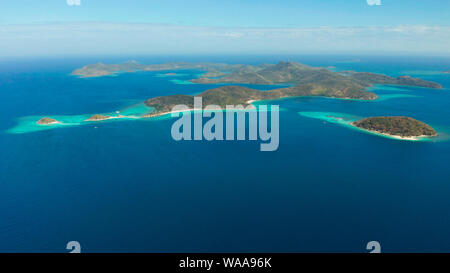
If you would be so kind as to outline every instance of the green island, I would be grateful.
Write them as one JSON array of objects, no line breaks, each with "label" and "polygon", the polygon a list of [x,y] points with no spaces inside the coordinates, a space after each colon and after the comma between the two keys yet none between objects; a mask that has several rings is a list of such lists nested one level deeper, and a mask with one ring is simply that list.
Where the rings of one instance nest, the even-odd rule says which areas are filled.
[{"label": "green island", "polygon": [[100,121],[110,119],[113,117],[101,114],[96,114],[92,116],[89,118],[85,120],[88,121]]},{"label": "green island", "polygon": [[[327,88],[319,85],[304,85],[294,87],[282,88],[264,91],[241,86],[223,86],[216,88],[207,90],[195,96],[201,97],[203,105],[216,105],[224,108],[228,105],[239,105],[248,106],[252,101],[273,100],[283,98],[301,96],[320,96],[337,98],[352,99],[374,100],[378,97],[373,93],[363,91],[359,89],[346,88],[341,90],[334,87]],[[145,117],[149,117],[166,114],[176,105],[182,104],[188,106],[191,110],[194,105],[194,96],[186,95],[173,95],[169,96],[163,96],[149,99],[145,101],[146,105],[156,109]]]},{"label": "green island", "polygon": [[54,119],[48,117],[44,117],[42,118],[36,122],[37,124],[42,125],[48,125],[53,124],[60,123],[60,122]]},{"label": "green island", "polygon": [[373,132],[388,135],[392,137],[397,137],[403,139],[416,139],[426,137],[432,137],[437,136],[437,132],[430,126],[422,122],[417,120],[410,117],[398,116],[384,116],[380,117],[371,117],[359,120],[352,123],[356,127]]},{"label": "green island", "polygon": [[[215,73],[219,73],[219,71],[232,71],[238,69],[244,65],[236,65],[221,63],[198,63],[174,62],[161,64],[143,65],[133,60],[120,64],[103,64],[105,63],[90,64],[75,70],[70,74],[84,78],[99,77],[118,74],[119,73],[130,73],[140,71],[162,71],[190,69],[195,69]],[[209,74],[212,75],[219,75],[217,74]]]},{"label": "green island", "polygon": [[[207,63],[197,63],[177,62],[161,64],[144,65],[134,61],[129,61],[122,64],[105,64],[101,63],[88,65],[74,71],[70,74],[82,77],[97,77],[111,75],[125,72],[148,71],[181,70],[179,69],[196,69],[206,72],[199,78],[190,80],[190,82],[202,84],[225,83],[252,84],[294,84],[300,89],[304,89],[306,85],[320,93],[325,92],[320,89],[328,89],[332,88],[347,93],[347,89],[364,91],[365,88],[376,84],[386,84],[401,85],[434,88],[443,88],[440,84],[406,76],[402,76],[395,78],[385,75],[366,72],[356,72],[352,71],[334,72],[326,68],[318,67],[313,67],[296,62],[287,62],[281,61],[276,64],[247,65],[241,64]],[[366,95],[361,99],[371,99]]]}]

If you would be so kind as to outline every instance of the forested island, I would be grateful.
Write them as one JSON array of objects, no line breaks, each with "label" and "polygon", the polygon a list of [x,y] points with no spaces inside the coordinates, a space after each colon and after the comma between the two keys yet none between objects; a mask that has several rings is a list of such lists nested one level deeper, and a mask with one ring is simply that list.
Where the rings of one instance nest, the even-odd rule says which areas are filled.
[{"label": "forested island", "polygon": [[[164,75],[177,75],[172,70],[189,69],[197,69],[205,72],[198,78],[189,81],[200,84],[224,83],[233,84],[292,84],[292,86],[263,91],[242,86],[229,85],[207,90],[195,96],[202,97],[202,105],[216,105],[224,109],[228,105],[238,105],[247,106],[254,101],[272,100],[290,97],[311,96],[318,96],[345,99],[372,100],[377,99],[377,94],[366,91],[367,87],[377,84],[402,85],[437,89],[443,87],[437,83],[407,76],[391,77],[386,75],[366,72],[345,71],[333,72],[326,68],[313,67],[296,62],[280,62],[276,64],[247,65],[237,64],[209,63],[192,63],[178,62],[162,64],[144,65],[140,64],[135,61],[131,61],[121,64],[98,64],[88,65],[71,73],[81,77],[96,77],[126,72],[145,71],[170,71]],[[413,138],[437,135],[436,131],[427,124],[408,117],[373,117],[357,121],[351,124],[362,129],[378,133],[401,138]],[[145,118],[171,113],[174,106],[182,104],[193,110],[194,106],[194,96],[179,94],[152,98],[145,101],[145,105],[154,109],[150,112],[141,116]],[[123,116],[112,117],[98,114],[91,117],[85,121],[99,121]],[[43,119],[43,123],[48,121]]]},{"label": "forested island", "polygon": [[383,84],[402,85],[433,88],[443,88],[440,84],[406,76],[400,76],[395,78],[385,75],[366,72],[362,72],[346,71],[342,73],[334,72],[324,68],[317,68],[294,62],[280,62],[274,65],[250,66],[245,66],[221,77],[209,78],[204,75],[201,78],[190,80],[195,83],[236,83],[259,84],[271,84],[290,83],[302,85],[303,84],[320,84],[323,86],[332,86],[337,84],[344,88],[347,87],[354,87],[358,88],[370,86],[374,84]]},{"label": "forested island", "polygon": [[133,60],[120,64],[103,64],[105,63],[90,64],[75,70],[70,74],[84,78],[97,77],[112,75],[120,73],[128,73],[140,71],[167,71],[187,69],[196,69],[209,72],[211,76],[221,75],[219,71],[233,71],[245,65],[236,64],[236,65],[221,63],[198,63],[176,62],[160,64],[144,65]]},{"label": "forested island", "polygon": [[96,114],[92,116],[85,121],[97,121],[106,120],[111,118],[111,116],[109,116],[101,114]]},{"label": "forested island", "polygon": [[[291,83],[295,86],[274,89],[267,92],[240,86],[225,86],[208,90],[198,95],[203,99],[204,104],[221,106],[238,104],[247,105],[249,101],[268,100],[299,96],[319,96],[346,99],[375,100],[378,96],[374,93],[365,91],[367,87],[373,84],[395,84],[435,88],[442,88],[439,84],[405,76],[394,78],[385,75],[361,72],[349,72],[341,73],[333,72],[323,68],[315,68],[294,62],[280,62],[274,65],[243,66],[232,72],[221,77],[209,78],[202,77],[191,81],[198,83],[242,83],[265,84]],[[162,113],[169,112],[172,107],[178,104],[183,104],[193,107],[193,96],[183,95],[173,95],[147,99],[146,105],[155,108],[156,112],[150,115],[155,116],[158,112]]]},{"label": "forested island", "polygon": [[144,65],[134,61],[129,61],[122,64],[105,64],[101,63],[88,65],[73,71],[72,75],[83,77],[97,77],[110,75],[127,72],[146,71],[156,71],[190,69],[196,69],[206,72],[199,78],[190,80],[191,82],[200,84],[223,83],[266,84],[281,84],[310,85],[320,86],[321,88],[350,89],[357,89],[361,90],[374,84],[388,84],[403,85],[433,88],[443,88],[440,84],[406,76],[402,76],[395,78],[385,75],[366,72],[356,72],[352,71],[334,72],[326,68],[317,67],[313,67],[296,62],[287,62],[281,61],[276,64],[247,65],[241,64],[209,63],[197,63],[177,62],[161,64]]},{"label": "forested island", "polygon": [[422,137],[432,137],[437,135],[436,131],[430,126],[420,121],[414,119],[410,117],[398,116],[384,116],[380,117],[373,117],[367,118],[357,121],[351,124],[359,128],[378,133],[385,134],[390,136],[408,139],[414,139]]}]

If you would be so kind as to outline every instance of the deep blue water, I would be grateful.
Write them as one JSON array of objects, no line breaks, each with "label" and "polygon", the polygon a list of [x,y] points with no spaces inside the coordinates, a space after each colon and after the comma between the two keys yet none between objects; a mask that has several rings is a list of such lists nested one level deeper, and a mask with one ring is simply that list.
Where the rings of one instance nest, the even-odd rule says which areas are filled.
[{"label": "deep blue water", "polygon": [[[174,141],[169,133],[174,119],[109,122],[21,134],[7,134],[6,130],[16,125],[18,118],[33,115],[67,115],[107,112],[156,96],[172,94],[195,94],[218,85],[181,85],[170,82],[170,77],[162,78],[151,72],[142,72],[102,78],[80,79],[68,75],[74,68],[100,61],[113,63],[130,58],[109,58],[6,60],[0,62],[0,252],[66,252],[66,242],[78,240],[85,252],[365,252],[366,243],[373,240],[379,241],[384,252],[450,252],[450,141],[412,142],[393,140],[359,132],[344,127],[298,115],[302,111],[340,112],[363,117],[377,115],[408,115],[428,123],[445,135],[450,133],[450,74],[436,73],[450,68],[450,58],[339,56],[292,56],[288,58],[317,66],[334,66],[338,69],[377,72],[394,76],[407,74],[442,83],[444,90],[431,90],[422,88],[374,89],[380,95],[398,94],[411,95],[372,102],[353,101],[319,98],[296,98],[273,101],[286,111],[280,112],[280,146],[276,152],[259,152],[259,142],[249,141]],[[235,63],[275,62],[287,56],[236,57],[133,57],[144,63],[184,60],[189,61],[219,61]],[[199,71],[181,71],[189,75]],[[271,86],[251,86],[262,89]]]}]

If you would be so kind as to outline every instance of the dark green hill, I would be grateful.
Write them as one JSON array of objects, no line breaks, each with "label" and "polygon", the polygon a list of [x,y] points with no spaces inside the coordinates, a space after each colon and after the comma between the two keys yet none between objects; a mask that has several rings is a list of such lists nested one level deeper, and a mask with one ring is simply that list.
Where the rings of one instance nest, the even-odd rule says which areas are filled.
[{"label": "dark green hill", "polygon": [[37,120],[37,124],[42,125],[46,125],[51,124],[58,123],[58,121],[54,119],[48,117],[45,117],[41,118],[38,122]]}]

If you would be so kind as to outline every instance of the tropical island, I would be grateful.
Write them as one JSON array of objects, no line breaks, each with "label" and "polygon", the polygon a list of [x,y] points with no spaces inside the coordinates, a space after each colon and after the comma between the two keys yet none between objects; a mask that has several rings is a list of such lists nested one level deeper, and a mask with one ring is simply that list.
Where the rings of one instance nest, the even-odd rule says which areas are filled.
[{"label": "tropical island", "polygon": [[352,123],[352,125],[365,130],[402,139],[407,139],[416,140],[420,138],[437,136],[437,132],[430,126],[420,121],[414,119],[410,117],[398,116],[384,116],[380,117],[373,117],[362,119],[358,121]]},{"label": "tropical island", "polygon": [[[263,91],[241,86],[223,86],[216,88],[207,90],[195,96],[196,97],[201,97],[204,105],[216,105],[224,108],[228,105],[239,105],[248,106],[252,101],[273,100],[283,98],[299,96],[319,96],[339,98],[373,100],[378,97],[373,93],[362,91],[356,88],[349,88],[339,89],[335,87],[325,87],[318,85],[303,85],[292,87],[275,89],[267,91]],[[182,104],[188,106],[191,110],[194,107],[194,96],[186,95],[172,95],[153,98],[146,100],[145,104],[150,107],[155,108],[153,112],[145,117],[155,116],[169,113],[174,106]]]},{"label": "tropical island", "polygon": [[[344,99],[373,100],[377,99],[377,95],[371,92],[367,92],[366,88],[375,84],[388,84],[435,88],[443,88],[440,84],[406,76],[402,76],[394,78],[386,75],[364,72],[345,71],[341,72],[333,72],[326,68],[314,67],[296,62],[287,62],[281,61],[276,64],[247,65],[239,64],[209,63],[195,63],[177,62],[161,64],[143,65],[135,61],[129,61],[122,64],[112,64],[108,65],[100,63],[86,66],[72,72],[73,75],[84,77],[95,77],[124,72],[145,71],[154,71],[188,69],[197,69],[205,72],[198,78],[189,80],[190,82],[200,84],[226,83],[233,84],[290,84],[294,86],[262,91],[240,86],[225,86],[205,91],[197,96],[201,96],[205,105],[217,105],[221,107],[228,105],[249,105],[248,101],[271,100],[289,97],[304,96],[319,96]],[[146,105],[156,110],[143,116],[152,117],[170,112],[173,106],[183,104],[193,108],[193,96],[179,94],[175,95],[152,98],[145,101]],[[106,117],[94,117],[88,120],[102,120]]]},{"label": "tropical island", "polygon": [[192,79],[189,82],[201,84],[226,83],[245,84],[293,84],[298,86],[311,85],[323,88],[331,88],[343,90],[348,89],[362,90],[374,84],[384,84],[401,85],[433,88],[438,89],[443,87],[440,84],[406,76],[400,76],[395,78],[385,75],[366,72],[357,72],[351,71],[333,72],[326,68],[309,66],[301,63],[291,61],[287,62],[281,61],[276,64],[247,65],[241,64],[207,63],[197,63],[177,62],[161,64],[144,65],[134,61],[129,61],[122,64],[105,64],[101,63],[88,65],[74,71],[70,74],[85,78],[112,75],[119,73],[142,71],[156,71],[188,69],[193,69],[200,70],[204,72],[200,78]]},{"label": "tropical island", "polygon": [[368,87],[374,84],[385,84],[424,87],[438,89],[443,87],[440,84],[406,76],[400,76],[395,78],[385,75],[366,72],[362,72],[346,71],[341,73],[331,71],[325,68],[317,68],[295,62],[280,62],[274,65],[250,66],[246,66],[238,69],[228,74],[221,77],[209,78],[204,75],[200,78],[191,80],[191,82],[198,83],[235,83],[258,84],[274,84],[289,83],[302,85],[303,84],[319,84],[329,86],[336,84],[340,85],[347,84],[343,88],[351,86],[359,88],[364,87]]},{"label": "tropical island", "polygon": [[443,71],[443,73],[450,74],[450,70],[446,70],[448,71]]},{"label": "tropical island", "polygon": [[89,118],[85,120],[88,121],[99,121],[106,120],[111,118],[113,117],[101,114],[96,114],[92,116]]},{"label": "tropical island", "polygon": [[44,117],[42,118],[36,122],[37,124],[42,125],[48,125],[60,123],[60,122],[54,119],[48,117]]}]

